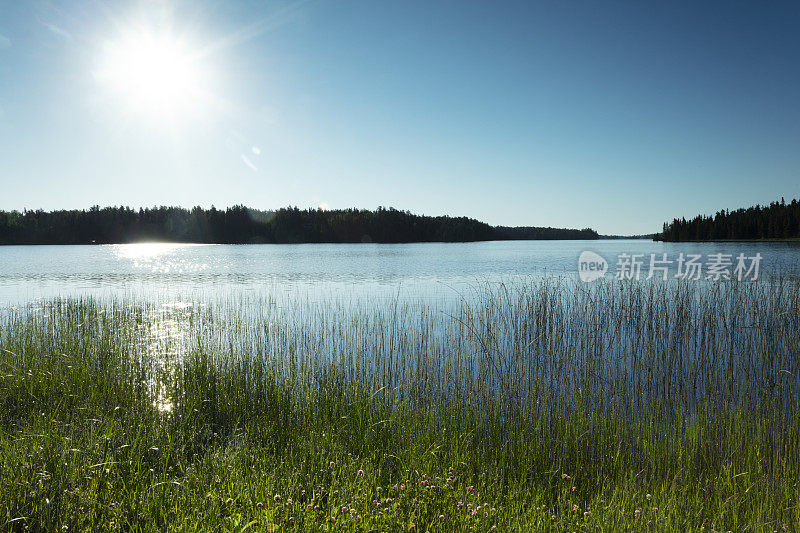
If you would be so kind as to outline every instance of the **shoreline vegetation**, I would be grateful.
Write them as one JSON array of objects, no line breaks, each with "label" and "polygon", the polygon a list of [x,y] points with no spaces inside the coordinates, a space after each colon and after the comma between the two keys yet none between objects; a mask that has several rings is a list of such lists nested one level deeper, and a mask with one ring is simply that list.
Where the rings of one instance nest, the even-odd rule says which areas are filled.
[{"label": "shoreline vegetation", "polygon": [[800,242],[800,237],[795,237],[793,238],[775,238],[753,239],[738,239],[734,238],[730,239],[691,240],[693,239],[674,241],[666,241],[655,237],[653,240],[667,242],[677,242],[700,243],[787,243]]},{"label": "shoreline vegetation", "polygon": [[474,297],[445,308],[425,302],[303,302],[241,296],[202,306],[141,304],[126,300],[62,299],[4,311],[0,322],[0,530],[25,531],[480,531],[795,531],[800,525],[800,419],[798,411],[800,288],[792,279],[726,284],[703,290],[697,284],[604,282],[589,287],[553,279],[476,287]]},{"label": "shoreline vegetation", "polygon": [[766,206],[757,205],[753,207],[719,211],[713,216],[699,215],[692,220],[675,219],[670,223],[665,223],[662,233],[655,235],[654,240],[674,242],[792,242],[800,240],[800,202],[795,199],[788,203],[782,197],[780,202],[773,202]]},{"label": "shoreline vegetation", "polygon": [[493,226],[468,217],[427,216],[381,207],[374,211],[354,209],[335,210],[284,208],[274,211],[262,211],[239,205],[222,210],[201,208],[159,207],[135,210],[128,207],[93,207],[89,210],[25,211],[0,211],[0,245],[50,244],[116,244],[148,241],[229,244],[344,243],[469,242],[499,240],[554,240],[599,239],[598,233],[592,229],[571,229],[544,227],[517,227]]}]

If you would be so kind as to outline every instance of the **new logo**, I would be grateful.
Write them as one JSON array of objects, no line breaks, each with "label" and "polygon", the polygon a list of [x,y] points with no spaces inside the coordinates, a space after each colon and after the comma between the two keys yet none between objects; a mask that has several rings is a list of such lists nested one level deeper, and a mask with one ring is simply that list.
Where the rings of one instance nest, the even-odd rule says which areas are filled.
[{"label": "new logo", "polygon": [[588,283],[604,277],[608,269],[608,263],[603,257],[591,251],[583,251],[580,255],[578,261],[578,271],[580,279],[584,282]]}]

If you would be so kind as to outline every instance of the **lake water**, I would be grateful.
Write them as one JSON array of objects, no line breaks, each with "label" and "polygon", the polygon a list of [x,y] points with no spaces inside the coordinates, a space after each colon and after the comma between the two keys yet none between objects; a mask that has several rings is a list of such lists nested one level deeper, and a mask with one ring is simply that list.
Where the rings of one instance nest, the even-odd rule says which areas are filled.
[{"label": "lake water", "polygon": [[[551,397],[587,389],[635,414],[644,391],[671,400],[670,409],[690,408],[725,382],[725,402],[768,396],[770,405],[795,406],[800,392],[800,318],[797,301],[800,243],[661,243],[643,240],[604,240],[600,241],[522,241],[380,245],[197,245],[151,244],[92,246],[0,246],[0,339],[15,335],[15,322],[29,315],[41,330],[57,332],[77,320],[70,303],[47,302],[59,297],[89,297],[101,300],[94,335],[128,339],[126,350],[149,362],[154,376],[173,371],[200,342],[211,353],[245,355],[267,360],[276,367],[299,364],[308,380],[324,364],[332,362],[343,372],[363,372],[373,389],[417,386],[419,371],[432,402],[456,382],[509,396],[512,379],[519,401],[543,386]],[[674,282],[679,254],[700,256],[704,276],[712,255],[760,257],[759,279],[767,283],[719,284],[706,281],[650,286],[646,282],[618,284],[595,282],[587,287],[579,281],[578,258],[585,251],[593,251],[608,262],[607,279],[614,279],[620,254],[636,255],[642,262],[641,278],[647,277],[651,255],[670,261],[667,277]],[[150,382],[155,403],[167,411],[175,399],[162,390],[159,378]],[[789,283],[768,283],[776,276],[792,278]],[[763,388],[777,376],[780,389]]]},{"label": "lake water", "polygon": [[643,240],[602,240],[598,241],[508,241],[468,243],[364,244],[231,245],[144,244],[87,246],[0,246],[0,304],[7,306],[66,296],[129,297],[147,301],[200,300],[242,294],[299,294],[310,300],[334,297],[400,298],[423,299],[452,297],[477,284],[509,281],[521,277],[560,276],[578,279],[577,261],[582,251],[590,250],[605,258],[609,265],[608,278],[613,277],[619,254],[639,254],[643,256],[642,278],[646,277],[651,253],[671,261],[669,277],[674,277],[679,254],[699,254],[706,262],[710,254],[761,255],[760,276],[781,273],[796,274],[800,269],[800,243],[662,243]]}]

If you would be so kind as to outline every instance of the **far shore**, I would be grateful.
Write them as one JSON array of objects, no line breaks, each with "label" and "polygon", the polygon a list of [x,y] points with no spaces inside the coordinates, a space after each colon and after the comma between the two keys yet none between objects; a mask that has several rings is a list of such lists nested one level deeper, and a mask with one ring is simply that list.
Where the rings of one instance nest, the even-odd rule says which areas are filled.
[{"label": "far shore", "polygon": [[655,238],[652,241],[671,243],[783,243],[800,242],[800,238],[762,239],[725,239],[703,240],[663,240]]}]

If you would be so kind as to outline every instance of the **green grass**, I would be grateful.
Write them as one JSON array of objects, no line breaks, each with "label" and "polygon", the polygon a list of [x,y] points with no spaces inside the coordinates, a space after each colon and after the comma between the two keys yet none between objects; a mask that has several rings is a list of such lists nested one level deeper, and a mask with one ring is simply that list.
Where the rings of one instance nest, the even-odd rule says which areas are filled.
[{"label": "green grass", "polygon": [[553,279],[481,289],[455,306],[424,302],[311,302],[234,299],[202,306],[160,306],[122,301],[64,300],[8,312],[0,322],[0,531],[137,530],[440,531],[593,530],[768,531],[800,528],[798,475],[800,471],[800,423],[798,417],[800,306],[796,280],[713,286],[609,283],[589,288]]}]

